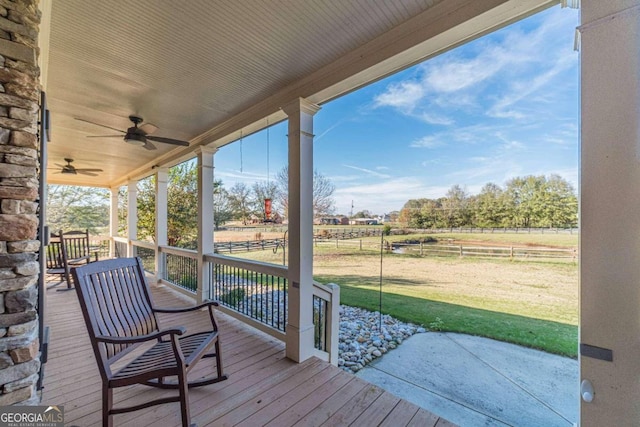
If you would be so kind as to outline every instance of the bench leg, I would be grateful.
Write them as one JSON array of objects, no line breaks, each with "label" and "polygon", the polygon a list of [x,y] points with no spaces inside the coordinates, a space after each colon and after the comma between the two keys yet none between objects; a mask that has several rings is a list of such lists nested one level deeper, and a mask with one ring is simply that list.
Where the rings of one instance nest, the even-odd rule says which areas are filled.
[{"label": "bench leg", "polygon": [[188,381],[186,372],[183,366],[182,371],[178,376],[180,401],[181,410],[182,426],[185,427],[190,427],[190,414],[188,394]]},{"label": "bench leg", "polygon": [[223,374],[222,360],[221,356],[219,340],[218,338],[215,343],[216,362],[217,374],[218,378],[222,378]]},{"label": "bench leg", "polygon": [[103,385],[102,396],[103,394],[102,403],[102,423],[103,427],[113,427],[113,417],[110,413],[113,406],[113,390],[109,388],[105,385]]}]

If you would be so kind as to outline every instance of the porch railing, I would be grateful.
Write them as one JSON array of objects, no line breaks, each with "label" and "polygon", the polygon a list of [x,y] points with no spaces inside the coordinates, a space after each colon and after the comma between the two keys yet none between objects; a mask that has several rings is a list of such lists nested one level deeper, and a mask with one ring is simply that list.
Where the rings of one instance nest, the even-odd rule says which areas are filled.
[{"label": "porch railing", "polygon": [[160,252],[163,256],[163,264],[160,278],[179,288],[179,290],[184,290],[196,294],[198,287],[198,256],[196,251],[192,250],[178,248],[165,246],[160,246]]},{"label": "porch railing", "polygon": [[155,273],[155,269],[156,247],[154,243],[143,241],[135,240],[131,241],[133,257],[134,256],[141,258],[145,271],[151,273]]},{"label": "porch railing", "polygon": [[[209,283],[209,289],[202,289],[202,296],[220,301],[222,311],[282,341],[286,340],[288,267],[284,266],[240,259],[217,254],[206,254],[202,259],[207,276],[204,280]],[[157,274],[159,281],[195,298],[202,284],[198,282],[198,256],[197,251],[165,246],[156,247],[153,243],[140,241],[130,241],[125,238],[114,237],[116,256],[125,257],[130,243],[134,255],[142,258],[146,269],[152,273],[155,269],[155,264],[159,266]],[[324,285],[314,281],[313,286],[313,301],[309,302],[313,310],[315,356],[337,365],[338,353],[339,309],[339,287],[334,284]],[[156,256],[160,262],[156,264]]]}]

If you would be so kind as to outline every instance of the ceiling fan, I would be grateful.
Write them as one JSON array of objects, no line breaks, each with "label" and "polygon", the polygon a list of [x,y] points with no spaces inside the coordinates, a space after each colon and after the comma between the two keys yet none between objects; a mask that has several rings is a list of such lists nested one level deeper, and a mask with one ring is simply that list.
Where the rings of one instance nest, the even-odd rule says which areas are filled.
[{"label": "ceiling fan", "polygon": [[[140,117],[131,115],[129,118],[133,123],[134,125],[125,131],[117,129],[101,124],[78,118],[75,119],[117,131],[124,134],[124,141],[130,144],[141,146],[148,150],[155,150],[156,148],[152,141],[174,145],[183,146],[187,146],[190,144],[185,141],[150,135],[152,133],[158,128],[152,124],[148,123],[139,126],[144,120]],[[123,135],[120,134],[116,135],[87,136],[92,138],[111,137],[122,137]]]},{"label": "ceiling fan", "polygon": [[75,174],[73,175],[79,174],[91,176],[98,176],[97,172],[102,172],[102,169],[92,168],[77,168],[72,165],[73,159],[66,158],[64,159],[67,163],[66,165],[58,164],[57,163],[54,165],[62,169],[56,173],[67,174]]}]

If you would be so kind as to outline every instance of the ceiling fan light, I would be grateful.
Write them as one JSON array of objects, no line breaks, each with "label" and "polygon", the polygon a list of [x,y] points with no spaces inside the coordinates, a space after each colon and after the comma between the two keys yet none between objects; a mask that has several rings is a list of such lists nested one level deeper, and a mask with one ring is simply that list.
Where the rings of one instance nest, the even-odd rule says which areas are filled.
[{"label": "ceiling fan light", "polygon": [[146,142],[144,136],[142,135],[131,133],[127,133],[124,138],[124,141],[132,145],[143,146]]}]

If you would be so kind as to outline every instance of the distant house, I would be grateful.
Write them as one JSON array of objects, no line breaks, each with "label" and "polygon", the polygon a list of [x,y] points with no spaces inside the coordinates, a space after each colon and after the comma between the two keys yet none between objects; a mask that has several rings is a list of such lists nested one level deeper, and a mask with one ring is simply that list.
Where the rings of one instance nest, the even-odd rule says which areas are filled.
[{"label": "distant house", "polygon": [[342,223],[340,218],[332,217],[319,217],[314,219],[314,224],[319,225],[341,225]]},{"label": "distant house", "polygon": [[386,223],[391,222],[391,218],[389,214],[384,214],[379,217],[379,222],[382,223]]},{"label": "distant house", "polygon": [[372,218],[357,218],[351,220],[351,224],[354,225],[377,225],[379,224],[378,219]]}]

